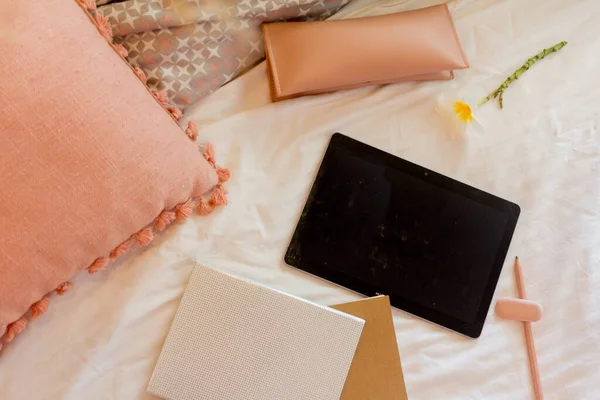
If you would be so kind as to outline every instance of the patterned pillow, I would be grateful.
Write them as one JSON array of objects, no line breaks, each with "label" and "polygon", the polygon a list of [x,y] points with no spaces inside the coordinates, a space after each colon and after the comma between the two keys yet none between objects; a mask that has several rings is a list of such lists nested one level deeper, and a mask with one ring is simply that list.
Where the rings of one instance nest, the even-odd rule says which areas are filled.
[{"label": "patterned pillow", "polygon": [[283,20],[310,20],[328,18],[351,0],[179,0],[126,0],[99,7],[98,12],[108,18],[117,43],[122,44],[129,54],[127,58],[132,64],[141,68],[149,78],[148,83],[153,89],[165,91],[170,102],[181,109],[202,98],[265,58],[260,27],[262,23]]},{"label": "patterned pillow", "polygon": [[[227,203],[221,182],[228,178],[228,171],[215,165],[212,147],[206,146],[203,157],[198,148],[188,137],[197,134],[194,124],[188,126],[187,137],[174,119],[180,116],[177,110],[164,111],[160,96],[153,96],[106,38],[105,24],[73,0],[45,0],[43,5],[29,1],[0,0],[0,65],[1,69],[0,114],[0,179],[2,186],[0,193],[0,347],[24,329],[30,319],[38,318],[46,309],[53,293],[62,294],[71,287],[69,279],[82,268],[94,274],[132,247],[148,245],[155,233],[175,221],[184,221],[196,208],[200,214],[207,214],[214,206]],[[84,4],[93,9],[96,5],[90,0]]]}]

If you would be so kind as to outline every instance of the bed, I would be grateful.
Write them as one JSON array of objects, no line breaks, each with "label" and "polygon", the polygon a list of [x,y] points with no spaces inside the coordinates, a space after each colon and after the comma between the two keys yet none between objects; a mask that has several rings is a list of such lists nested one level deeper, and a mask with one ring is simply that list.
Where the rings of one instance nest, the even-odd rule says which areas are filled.
[{"label": "bed", "polygon": [[[232,170],[229,205],[204,218],[193,218],[157,237],[151,247],[130,254],[105,273],[77,275],[75,288],[66,296],[56,298],[45,316],[30,326],[0,358],[0,391],[2,399],[152,399],[145,389],[195,260],[326,305],[353,300],[360,296],[284,265],[283,256],[331,133],[337,131],[520,204],[522,212],[494,298],[516,296],[510,260],[516,255],[522,260],[529,298],[544,305],[545,317],[533,326],[546,399],[600,399],[600,221],[600,90],[600,23],[600,8],[595,0],[568,1],[562,0],[477,0],[450,3],[458,32],[472,67],[457,74],[454,82],[410,83],[354,90],[270,104],[264,63],[187,109],[185,119],[199,122],[201,136],[215,144],[220,162]],[[481,338],[469,339],[394,309],[394,323],[410,399],[533,399],[522,325],[489,314]],[[536,65],[506,91],[502,111],[494,101],[475,110],[480,129],[460,138],[449,138],[444,121],[435,110],[440,94],[452,93],[474,104],[535,53],[564,39],[570,43],[563,50]],[[379,14],[420,7],[433,2],[357,0],[334,17],[338,18]]]}]

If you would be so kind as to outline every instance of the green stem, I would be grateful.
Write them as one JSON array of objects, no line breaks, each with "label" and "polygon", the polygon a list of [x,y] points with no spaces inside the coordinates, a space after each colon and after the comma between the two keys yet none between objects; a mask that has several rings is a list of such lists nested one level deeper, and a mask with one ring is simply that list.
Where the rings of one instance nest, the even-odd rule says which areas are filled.
[{"label": "green stem", "polygon": [[479,105],[483,104],[496,97],[499,97],[500,108],[503,108],[503,96],[504,92],[512,82],[519,79],[519,78],[525,71],[529,70],[532,65],[536,62],[544,58],[550,54],[558,51],[568,44],[565,40],[551,47],[545,49],[538,53],[534,56],[528,59],[525,64],[524,64],[511,75],[493,92],[485,98],[481,100],[478,104]]}]

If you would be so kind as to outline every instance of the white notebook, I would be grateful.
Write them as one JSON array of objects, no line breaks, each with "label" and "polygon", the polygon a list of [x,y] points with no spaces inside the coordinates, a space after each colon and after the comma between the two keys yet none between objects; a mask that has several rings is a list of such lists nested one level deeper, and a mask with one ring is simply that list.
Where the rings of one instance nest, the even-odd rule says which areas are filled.
[{"label": "white notebook", "polygon": [[191,399],[222,400],[339,400],[351,362],[363,328],[364,320],[201,265],[196,265],[166,340],[148,387],[149,392],[164,398],[175,400]]}]

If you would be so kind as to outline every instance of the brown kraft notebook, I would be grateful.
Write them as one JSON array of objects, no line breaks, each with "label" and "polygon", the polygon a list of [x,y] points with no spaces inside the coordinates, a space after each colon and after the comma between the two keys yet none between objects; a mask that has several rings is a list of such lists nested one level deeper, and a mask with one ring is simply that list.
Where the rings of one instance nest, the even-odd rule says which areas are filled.
[{"label": "brown kraft notebook", "polygon": [[333,308],[365,320],[364,328],[350,367],[340,400],[407,400],[408,398],[405,385],[388,296],[379,296],[343,304],[331,306]]}]

